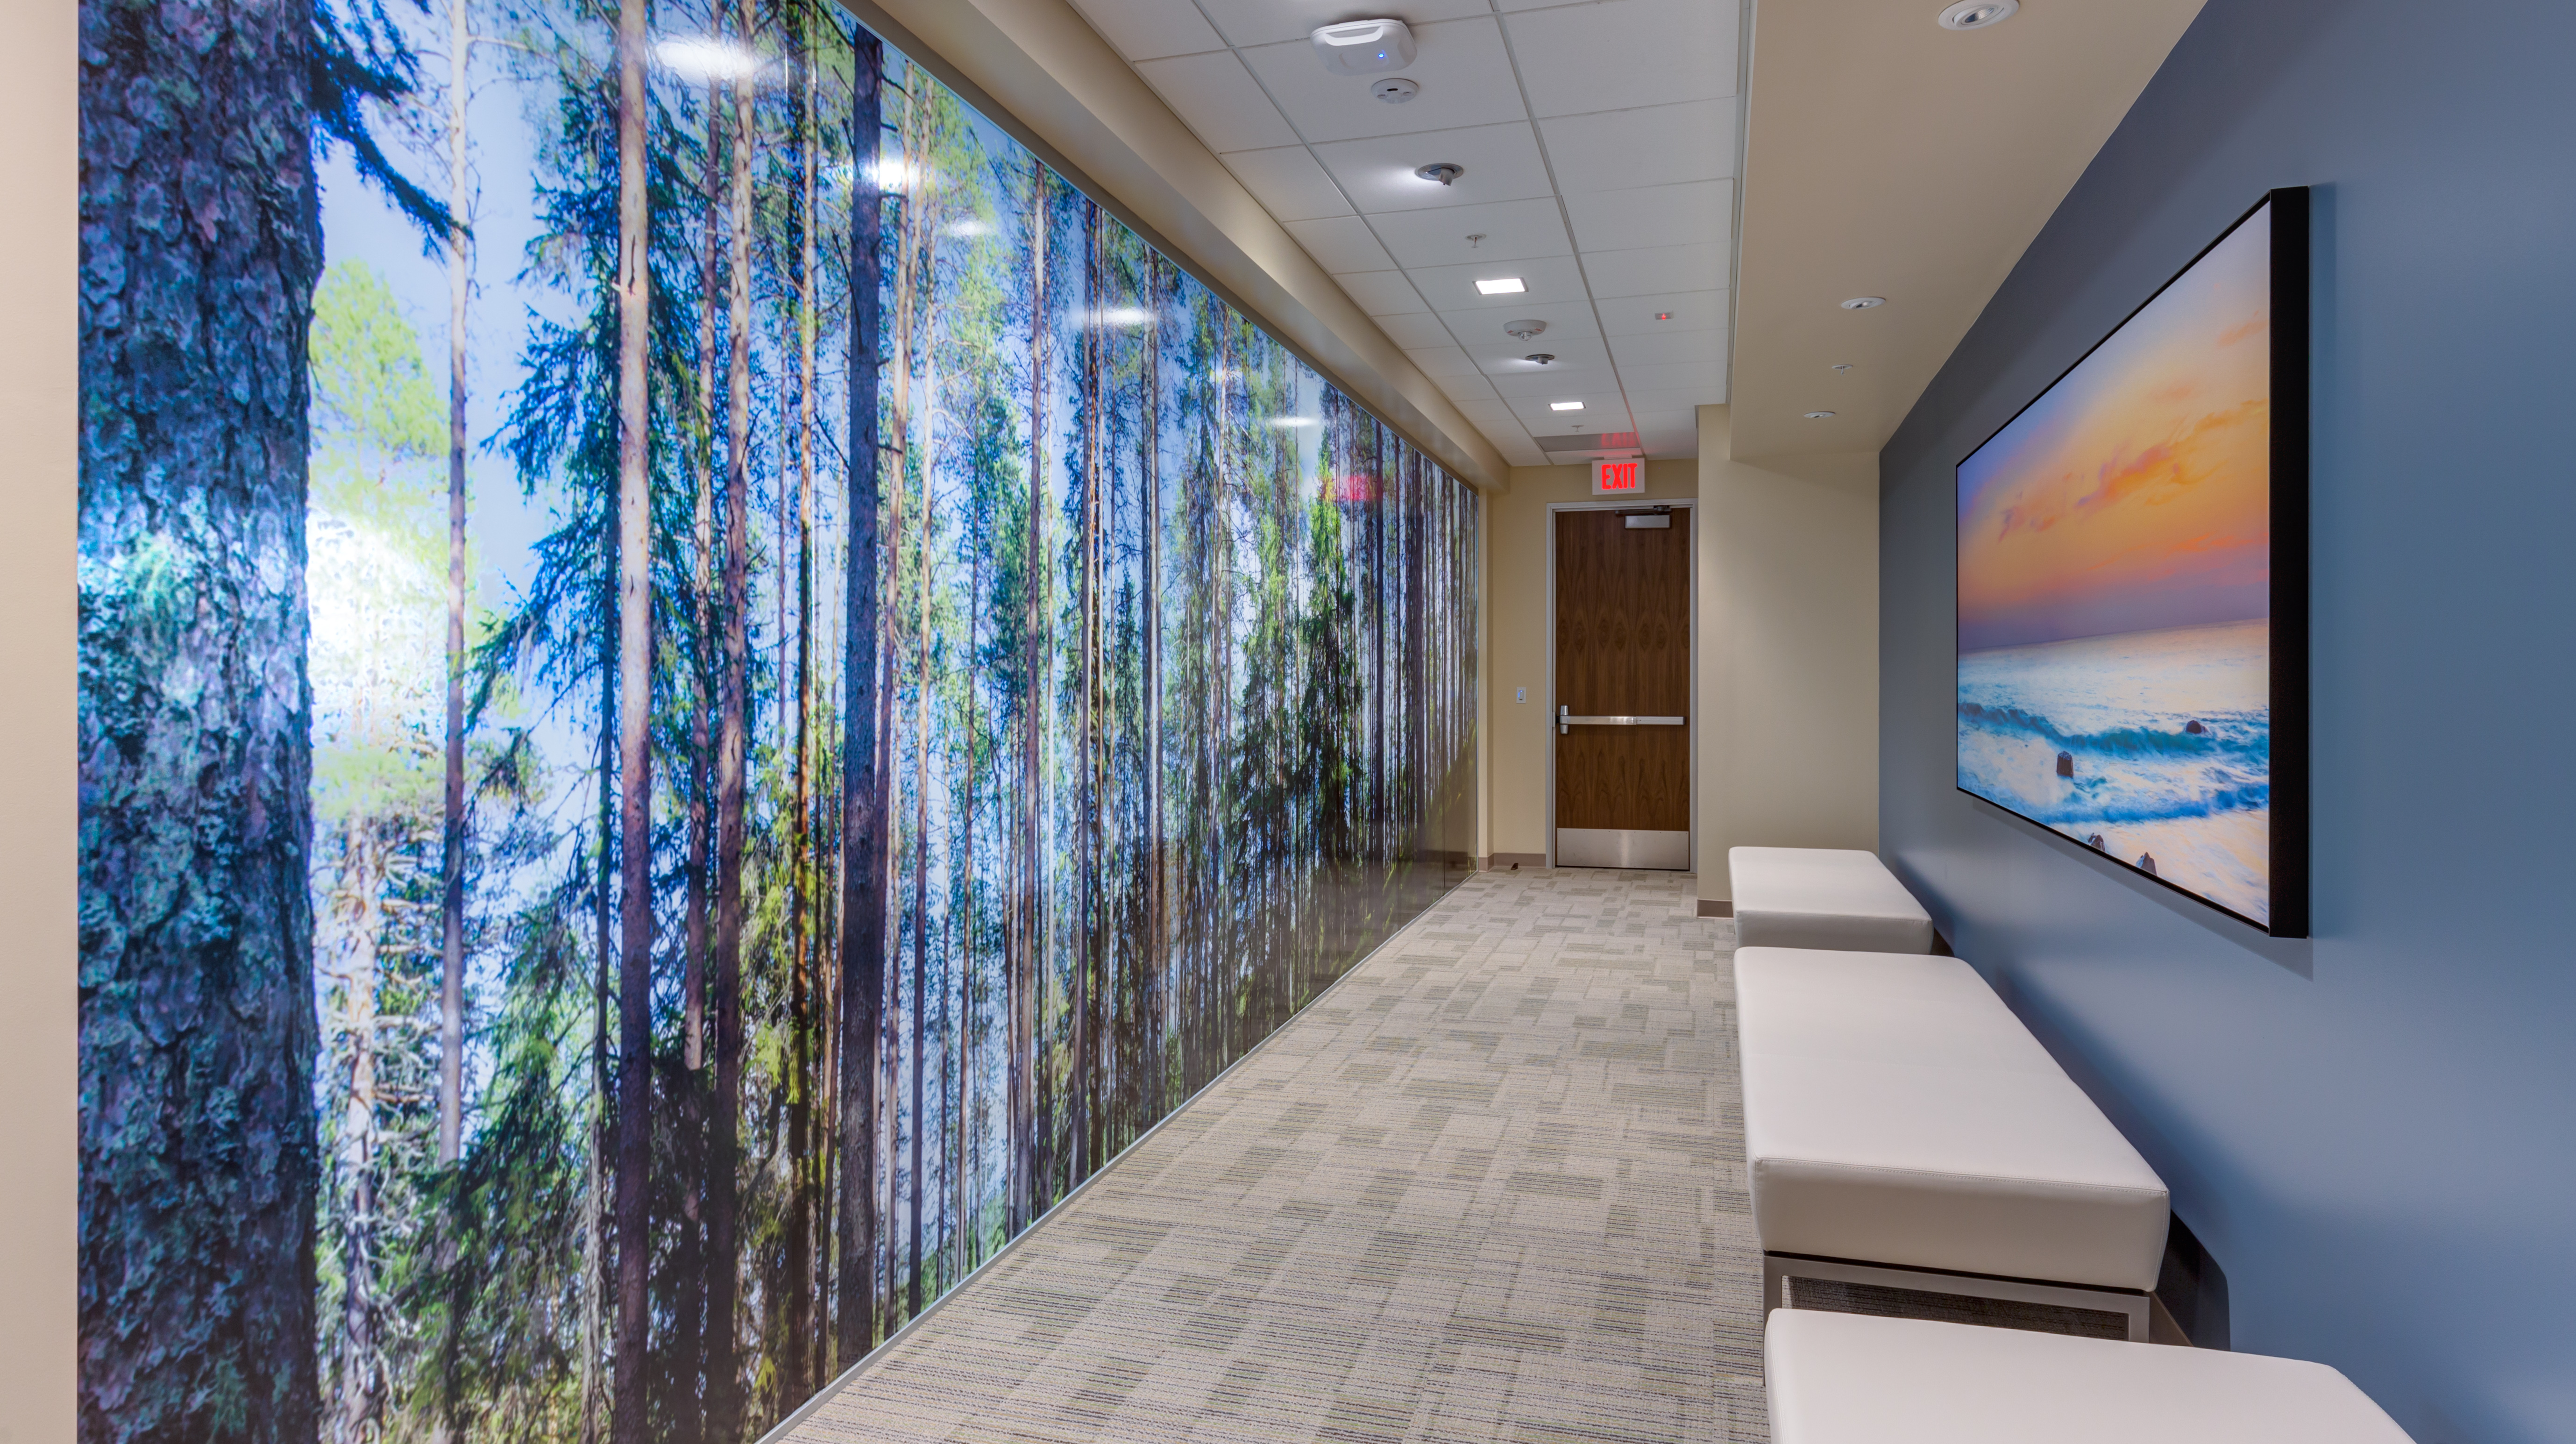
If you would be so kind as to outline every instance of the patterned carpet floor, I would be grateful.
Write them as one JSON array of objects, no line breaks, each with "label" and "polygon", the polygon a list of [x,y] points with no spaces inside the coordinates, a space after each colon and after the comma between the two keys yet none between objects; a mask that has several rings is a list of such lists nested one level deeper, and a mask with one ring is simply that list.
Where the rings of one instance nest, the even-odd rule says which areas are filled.
[{"label": "patterned carpet floor", "polygon": [[870,1441],[1258,1441],[1262,1444],[1668,1444],[1767,1439],[1761,1386],[1760,1261],[1744,1188],[1730,969],[1733,923],[1699,919],[1690,875],[1582,870],[1479,874],[1452,892],[784,1432],[794,1444]]}]

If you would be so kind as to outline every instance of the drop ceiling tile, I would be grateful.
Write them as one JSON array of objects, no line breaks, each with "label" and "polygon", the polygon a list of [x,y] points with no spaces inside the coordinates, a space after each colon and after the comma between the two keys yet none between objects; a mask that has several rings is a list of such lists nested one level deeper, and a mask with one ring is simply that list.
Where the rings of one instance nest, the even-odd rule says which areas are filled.
[{"label": "drop ceiling tile", "polygon": [[1192,0],[1077,0],[1077,8],[1123,57],[1132,62],[1177,55],[1223,50],[1226,44]]},{"label": "drop ceiling tile", "polygon": [[1281,222],[1353,214],[1352,209],[1315,158],[1302,145],[1226,154],[1221,159],[1262,206]]},{"label": "drop ceiling tile", "polygon": [[1387,316],[1423,312],[1429,309],[1402,272],[1378,271],[1334,276],[1336,281],[1364,311],[1372,316]]},{"label": "drop ceiling tile", "polygon": [[1367,222],[1354,215],[1287,222],[1283,225],[1316,262],[1332,274],[1395,270],[1397,265],[1371,233]]},{"label": "drop ceiling tile", "polygon": [[1409,349],[1407,353],[1424,375],[1434,379],[1482,374],[1477,361],[1455,345]]},{"label": "drop ceiling tile", "polygon": [[1656,295],[1715,287],[1726,279],[1727,253],[1720,242],[1619,250],[1587,251],[1583,257],[1585,274],[1596,300],[1614,300],[1637,295]]},{"label": "drop ceiling tile", "polygon": [[[1601,341],[1568,333],[1560,333],[1552,328],[1546,335],[1527,341],[1504,339],[1462,348],[1484,372],[1494,375],[1561,374],[1576,368],[1606,368],[1612,356]],[[1529,354],[1550,354],[1557,359],[1543,366],[1525,360]]]},{"label": "drop ceiling tile", "polygon": [[[1371,224],[1397,262],[1408,267],[1569,255],[1574,251],[1555,198],[1548,198],[1381,214],[1372,218]],[[1470,243],[1469,235],[1483,237]]]},{"label": "drop ceiling tile", "polygon": [[1599,192],[1568,193],[1566,203],[1578,242],[1585,252],[1696,244],[1725,245],[1733,234],[1733,182],[1717,180]]},{"label": "drop ceiling tile", "polygon": [[1383,75],[1343,76],[1329,73],[1306,40],[1247,49],[1242,53],[1253,74],[1308,142],[1320,142],[1451,129],[1527,119],[1497,22],[1488,17],[1417,26],[1418,59],[1399,73],[1421,87],[1414,99],[1394,105],[1376,100],[1371,88]]},{"label": "drop ceiling tile", "polygon": [[1241,61],[1228,51],[1143,61],[1134,67],[1211,150],[1223,152],[1293,145],[1300,138],[1252,82]]},{"label": "drop ceiling tile", "polygon": [[1436,386],[1453,401],[1484,400],[1494,398],[1496,394],[1490,380],[1479,374],[1433,377]]},{"label": "drop ceiling tile", "polygon": [[[1314,28],[1343,21],[1386,14],[1387,10],[1354,10],[1348,0],[1203,0],[1205,12],[1233,45],[1246,47],[1291,40],[1304,42]],[[1405,0],[1400,17],[1418,31],[1429,22],[1465,16],[1482,16],[1491,14],[1486,0]],[[1319,71],[1321,58],[1312,58]]]},{"label": "drop ceiling tile", "polygon": [[[1611,337],[1649,333],[1668,327],[1682,329],[1726,329],[1728,322],[1731,293],[1722,289],[1652,293],[1634,296],[1608,297],[1595,294],[1602,330]],[[1658,320],[1657,316],[1669,314],[1669,320]]]},{"label": "drop ceiling tile", "polygon": [[[1567,390],[1508,401],[1516,416],[1533,431],[1562,432],[1577,430],[1629,430],[1630,414],[1626,401],[1617,390]],[[1553,401],[1580,401],[1586,404],[1581,411],[1559,412],[1552,410]]]},{"label": "drop ceiling tile", "polygon": [[1533,114],[1544,117],[1602,111],[1604,96],[1630,106],[1680,103],[1729,97],[1735,91],[1737,20],[1732,8],[1696,0],[1606,0],[1602,3],[1511,13],[1504,20]]},{"label": "drop ceiling tile", "polygon": [[1624,384],[1640,392],[1687,391],[1713,392],[1724,385],[1726,367],[1722,361],[1709,362],[1663,362],[1632,366],[1622,365],[1620,371]]},{"label": "drop ceiling tile", "polygon": [[1489,378],[1497,394],[1508,400],[1539,398],[1569,399],[1604,393],[1617,394],[1620,388],[1617,379],[1606,364],[1583,366],[1561,364],[1544,368],[1533,368],[1516,374],[1496,375]]},{"label": "drop ceiling tile", "polygon": [[1678,362],[1721,364],[1726,359],[1727,333],[1719,330],[1683,330],[1667,327],[1650,332],[1616,338],[1610,342],[1610,348],[1624,373],[1629,367]]},{"label": "drop ceiling tile", "polygon": [[1392,314],[1377,318],[1378,327],[1384,335],[1398,346],[1407,349],[1434,349],[1455,344],[1449,328],[1439,316],[1427,312]]},{"label": "drop ceiling tile", "polygon": [[[1533,132],[1526,121],[1507,124],[1317,144],[1315,154],[1362,213],[1372,214],[1548,197],[1553,195]],[[1465,171],[1451,186],[1423,180],[1413,173],[1418,166],[1443,161],[1461,165]]]},{"label": "drop ceiling tile", "polygon": [[1601,191],[1728,178],[1735,164],[1737,103],[1727,98],[1544,119],[1538,125],[1554,175],[1570,191]]},{"label": "drop ceiling tile", "polygon": [[[1408,272],[1432,308],[1446,315],[1461,311],[1511,310],[1517,315],[1532,315],[1527,306],[1559,301],[1581,301],[1586,295],[1582,277],[1572,257],[1542,257],[1518,261],[1418,268]],[[1522,293],[1486,295],[1477,290],[1476,281],[1519,277],[1526,287]]]},{"label": "drop ceiling tile", "polygon": [[[1506,308],[1478,308],[1441,317],[1457,341],[1472,350],[1480,346],[1517,347],[1517,353],[1560,350],[1571,344],[1590,344],[1598,351],[1600,335],[1588,300],[1577,299],[1552,303],[1538,303]],[[1544,322],[1542,333],[1532,338],[1511,338],[1505,330],[1507,324],[1524,318]]]},{"label": "drop ceiling tile", "polygon": [[1651,410],[1637,407],[1632,397],[1630,401],[1632,419],[1641,431],[1655,428],[1672,429],[1694,429],[1696,425],[1695,408],[1684,406],[1663,407]]},{"label": "drop ceiling tile", "polygon": [[1713,390],[1708,388],[1650,389],[1637,387],[1632,383],[1626,390],[1631,406],[1641,410],[1660,411],[1696,408],[1700,405],[1722,404],[1727,400],[1725,387],[1721,385]]}]

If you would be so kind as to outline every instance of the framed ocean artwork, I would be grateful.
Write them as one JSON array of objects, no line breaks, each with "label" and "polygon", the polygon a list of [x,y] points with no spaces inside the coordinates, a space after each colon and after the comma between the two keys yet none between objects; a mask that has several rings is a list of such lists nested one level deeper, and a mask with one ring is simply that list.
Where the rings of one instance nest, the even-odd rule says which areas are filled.
[{"label": "framed ocean artwork", "polygon": [[2177,891],[2282,938],[2307,936],[2307,441],[2308,191],[2273,190],[1957,467],[1957,787],[2082,844]]}]

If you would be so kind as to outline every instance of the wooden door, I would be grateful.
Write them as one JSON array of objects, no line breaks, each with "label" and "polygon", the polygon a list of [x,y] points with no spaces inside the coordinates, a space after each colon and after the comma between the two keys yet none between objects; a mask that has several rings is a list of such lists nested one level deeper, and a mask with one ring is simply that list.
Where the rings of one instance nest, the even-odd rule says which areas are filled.
[{"label": "wooden door", "polygon": [[1563,511],[1555,515],[1556,861],[1560,865],[1684,870],[1690,866],[1690,523],[1686,509],[1659,514],[1633,509]]}]

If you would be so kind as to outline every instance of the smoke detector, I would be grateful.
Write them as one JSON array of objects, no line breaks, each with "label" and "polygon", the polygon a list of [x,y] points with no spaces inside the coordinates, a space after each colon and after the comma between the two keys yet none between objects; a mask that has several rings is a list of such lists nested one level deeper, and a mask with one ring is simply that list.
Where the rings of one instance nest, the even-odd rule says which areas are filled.
[{"label": "smoke detector", "polygon": [[2019,0],[1960,0],[1940,12],[1937,23],[1943,28],[1962,31],[1990,27],[2010,18],[2019,11]]},{"label": "smoke detector", "polygon": [[1325,26],[1312,31],[1309,39],[1330,73],[1354,76],[1399,69],[1412,63],[1416,55],[1415,41],[1404,21],[1393,19],[1370,19]]},{"label": "smoke detector", "polygon": [[1415,97],[1419,92],[1419,84],[1405,77],[1390,77],[1379,81],[1371,88],[1373,96],[1384,103],[1401,104]]},{"label": "smoke detector", "polygon": [[1543,320],[1535,319],[1518,319],[1506,322],[1504,327],[1505,333],[1513,338],[1526,341],[1543,333],[1547,327]]}]

